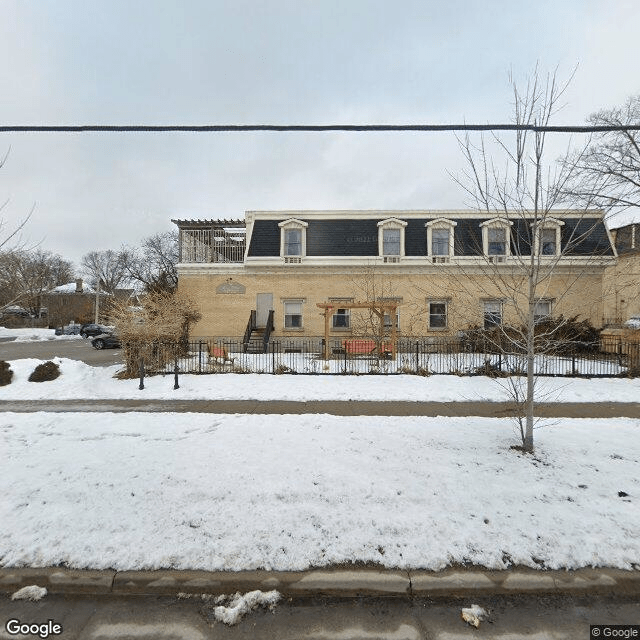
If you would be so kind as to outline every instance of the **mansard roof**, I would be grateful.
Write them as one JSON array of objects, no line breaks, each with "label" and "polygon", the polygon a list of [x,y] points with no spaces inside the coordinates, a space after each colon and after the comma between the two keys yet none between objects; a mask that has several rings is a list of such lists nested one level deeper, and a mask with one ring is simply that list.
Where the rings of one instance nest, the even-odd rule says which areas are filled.
[{"label": "mansard roof", "polygon": [[[497,216],[497,212],[452,211],[297,211],[275,211],[247,212],[247,217],[252,223],[247,257],[280,257],[281,231],[278,223],[291,218],[306,222],[306,255],[310,257],[374,257],[379,255],[379,223],[392,218],[405,222],[405,256],[427,257],[426,225],[433,221],[444,218],[455,223],[454,240],[454,256],[482,255],[482,225],[497,218],[510,222],[511,230],[511,254],[527,255],[531,252],[532,239],[531,218],[523,217],[520,211]],[[560,229],[562,247],[568,256],[613,256],[614,252],[600,211],[557,211],[552,212],[553,220],[562,222]]]}]

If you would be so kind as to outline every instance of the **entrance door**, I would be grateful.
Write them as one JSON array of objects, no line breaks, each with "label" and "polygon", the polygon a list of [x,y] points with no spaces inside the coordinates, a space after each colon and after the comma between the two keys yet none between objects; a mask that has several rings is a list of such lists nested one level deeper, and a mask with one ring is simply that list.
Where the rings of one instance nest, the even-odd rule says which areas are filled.
[{"label": "entrance door", "polygon": [[273,309],[273,293],[257,293],[256,310],[256,323],[258,328],[262,328],[266,327],[269,314],[269,311]]}]

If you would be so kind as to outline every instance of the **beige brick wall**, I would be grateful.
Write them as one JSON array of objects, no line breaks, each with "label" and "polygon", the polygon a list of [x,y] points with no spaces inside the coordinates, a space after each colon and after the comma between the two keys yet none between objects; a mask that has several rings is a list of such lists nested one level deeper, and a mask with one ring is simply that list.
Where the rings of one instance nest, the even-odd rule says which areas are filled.
[{"label": "beige brick wall", "polygon": [[[231,277],[228,273],[195,274],[180,273],[179,289],[199,302],[203,318],[192,330],[192,337],[217,336],[243,336],[252,309],[256,309],[257,293],[272,293],[275,313],[275,336],[321,336],[324,332],[324,318],[316,303],[328,301],[332,297],[352,298],[356,301],[396,297],[403,299],[399,309],[401,334],[406,335],[450,335],[456,331],[482,322],[483,300],[491,298],[508,300],[504,306],[505,322],[518,322],[517,309],[508,301],[514,298],[514,290],[526,291],[526,282],[506,276],[496,282],[493,274],[481,271],[454,274],[450,272],[399,274],[397,270],[379,271],[356,269],[337,271],[323,268],[309,269],[294,268],[272,269],[267,273],[238,268]],[[603,316],[603,269],[591,275],[568,271],[553,276],[538,288],[537,297],[552,300],[554,315],[577,316],[588,319],[598,327]],[[303,330],[284,329],[283,301],[289,299],[303,299]],[[448,325],[446,330],[429,330],[427,308],[429,301],[444,300],[448,302]],[[243,294],[215,293],[218,287],[230,281],[246,288]],[[353,311],[352,326],[356,334],[367,321],[362,312]],[[344,331],[334,330],[332,336],[346,335]]]},{"label": "beige brick wall", "polygon": [[640,315],[640,252],[621,255],[615,265],[606,269],[603,282],[603,286],[605,294],[604,317],[612,320],[625,321],[632,316]]}]

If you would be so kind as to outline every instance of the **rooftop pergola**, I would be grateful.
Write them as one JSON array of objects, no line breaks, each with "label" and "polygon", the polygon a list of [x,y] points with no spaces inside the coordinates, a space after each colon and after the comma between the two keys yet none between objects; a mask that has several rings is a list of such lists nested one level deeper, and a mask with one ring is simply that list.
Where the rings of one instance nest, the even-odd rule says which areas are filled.
[{"label": "rooftop pergola", "polygon": [[384,336],[384,316],[388,312],[391,322],[391,329],[389,340],[391,347],[392,358],[395,359],[397,350],[397,309],[399,305],[399,301],[377,301],[373,302],[333,302],[317,303],[316,306],[324,310],[324,336],[323,359],[327,361],[329,350],[329,336],[331,319],[338,309],[366,309],[374,313],[378,318],[380,322],[380,336]]}]

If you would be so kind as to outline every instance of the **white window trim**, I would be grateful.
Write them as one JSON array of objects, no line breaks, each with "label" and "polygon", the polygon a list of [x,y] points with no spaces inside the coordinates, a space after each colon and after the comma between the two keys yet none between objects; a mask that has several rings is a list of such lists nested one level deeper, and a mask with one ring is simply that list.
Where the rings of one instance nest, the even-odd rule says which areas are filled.
[{"label": "white window trim", "polygon": [[[449,315],[450,299],[445,299],[440,298],[436,299],[427,299],[427,315],[428,331],[444,331],[448,330],[449,326]],[[431,304],[445,304],[445,327],[435,327],[431,325]]]},{"label": "white window trim", "polygon": [[[283,331],[304,331],[304,308],[305,298],[286,298],[281,300],[283,307]],[[286,304],[300,304],[301,327],[286,327]]]},{"label": "white window trim", "polygon": [[301,229],[301,252],[300,256],[290,256],[292,258],[304,258],[306,255],[306,230],[308,226],[308,223],[294,218],[290,218],[277,224],[281,228],[280,249],[280,257],[284,259],[285,258],[290,257],[285,254],[285,246],[286,230],[291,229]]},{"label": "white window trim", "polygon": [[504,326],[504,314],[505,302],[503,299],[495,298],[486,298],[481,300],[482,308],[482,327],[485,328],[486,309],[486,305],[490,303],[494,303],[499,305],[500,309],[500,323],[494,326]]},{"label": "white window trim", "polygon": [[458,222],[444,218],[437,218],[425,224],[427,231],[427,254],[429,257],[433,257],[432,249],[433,229],[449,229],[449,249],[448,256],[439,256],[442,257],[448,257],[450,258],[454,256],[454,232]]},{"label": "white window trim", "polygon": [[337,309],[342,308],[339,303],[353,303],[354,299],[353,297],[329,297],[328,301],[335,305],[336,311],[331,318],[331,323],[330,330],[340,332],[351,332],[351,313],[352,309],[346,309],[347,313],[345,314],[348,318],[348,327],[334,327],[334,319],[337,314]]},{"label": "white window trim", "polygon": [[534,321],[536,321],[535,307],[540,303],[549,305],[549,313],[544,316],[541,316],[541,318],[552,318],[553,312],[554,300],[549,298],[536,298],[534,301]]},{"label": "white window trim", "polygon": [[405,228],[408,223],[396,218],[388,218],[377,223],[378,229],[378,255],[384,258],[384,229],[400,229],[400,254],[395,256],[388,256],[393,257],[400,258],[405,256]]},{"label": "white window trim", "polygon": [[[535,234],[534,243],[534,251],[535,255],[538,255],[543,258],[550,258],[561,255],[562,250],[561,243],[561,228],[565,223],[562,221],[555,218],[548,218],[538,223],[537,230]],[[543,229],[551,229],[556,231],[556,253],[549,255],[540,254],[540,242]],[[535,223],[531,223],[530,227],[534,227]]]},{"label": "white window trim", "polygon": [[511,255],[511,227],[513,226],[513,222],[505,218],[496,217],[480,224],[482,231],[483,251],[483,255],[489,257],[497,257],[495,256],[489,256],[488,249],[488,229],[500,228],[505,229],[505,252],[504,257],[507,257]]},{"label": "white window trim", "polygon": [[[384,329],[390,331],[392,327],[391,316],[387,312],[383,312],[383,325]],[[400,329],[400,310],[398,307],[396,310],[396,329],[399,333]],[[386,324],[385,319],[389,315],[389,325]]]}]

